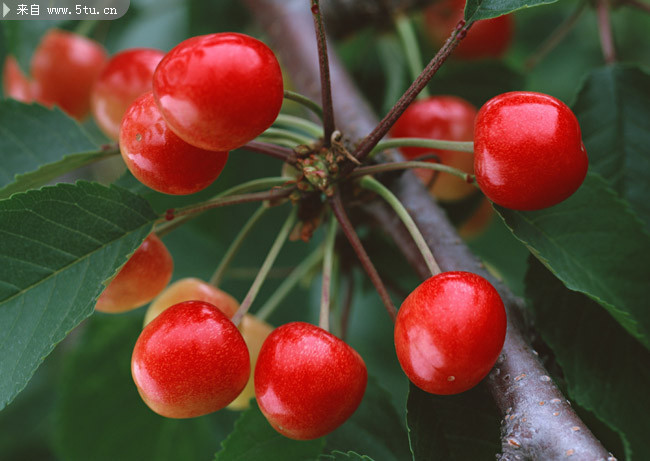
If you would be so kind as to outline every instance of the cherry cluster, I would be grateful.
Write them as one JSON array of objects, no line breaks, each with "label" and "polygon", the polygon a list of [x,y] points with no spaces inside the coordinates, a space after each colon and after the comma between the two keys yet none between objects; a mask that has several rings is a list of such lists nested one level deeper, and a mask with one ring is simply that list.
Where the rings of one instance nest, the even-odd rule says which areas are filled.
[{"label": "cherry cluster", "polygon": [[[278,432],[293,439],[316,439],[334,430],[352,415],[363,398],[367,380],[366,366],[360,355],[342,340],[320,327],[296,321],[276,328],[245,312],[233,297],[209,283],[192,277],[169,285],[174,261],[162,241],[152,232],[98,298],[95,310],[108,313],[124,312],[150,303],[132,357],[132,375],[142,399],[155,412],[169,418],[191,418],[226,408],[242,409],[255,397],[264,415]],[[190,38],[166,53],[144,48],[122,51],[109,59],[100,45],[68,32],[52,31],[44,37],[31,62],[32,80],[23,74],[12,57],[6,62],[3,77],[6,94],[17,99],[58,106],[75,118],[82,119],[90,110],[106,135],[118,140],[122,157],[134,176],[153,189],[170,194],[192,194],[210,185],[223,170],[230,151],[246,144],[267,130],[277,118],[284,96],[281,68],[273,52],[264,43],[241,33],[219,33]],[[394,138],[425,138],[473,143],[473,153],[405,146],[402,154],[410,160],[422,158],[460,171],[460,177],[443,174],[439,179],[430,168],[415,171],[440,201],[459,200],[474,192],[474,178],[487,198],[499,205],[518,210],[535,210],[555,205],[574,193],[586,175],[588,162],[577,120],[569,108],[552,96],[529,92],[510,92],[494,97],[479,110],[456,96],[434,96],[412,102],[390,130]],[[485,279],[469,272],[431,272],[436,274],[417,287],[404,301],[396,317],[394,337],[397,356],[406,375],[416,386],[435,394],[458,394],[478,384],[494,365],[506,339],[506,307],[494,287]],[[321,159],[309,149],[309,171],[329,185],[326,189],[353,177],[320,178],[335,168],[320,170],[315,165],[347,158],[325,150]],[[295,180],[296,185],[308,175],[305,161]],[[328,149],[346,150],[334,141]]]}]

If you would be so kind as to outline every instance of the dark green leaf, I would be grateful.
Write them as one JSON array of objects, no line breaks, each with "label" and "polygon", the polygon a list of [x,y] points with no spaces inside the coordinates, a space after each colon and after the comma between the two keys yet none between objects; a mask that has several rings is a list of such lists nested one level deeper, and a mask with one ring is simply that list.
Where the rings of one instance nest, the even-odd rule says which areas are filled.
[{"label": "dark green leaf", "polygon": [[246,461],[253,460],[276,461],[305,461],[317,459],[321,453],[325,442],[323,438],[307,441],[298,441],[286,438],[274,430],[253,401],[251,408],[243,412],[235,424],[235,429],[222,444],[222,449],[216,454],[215,461]]},{"label": "dark green leaf", "polygon": [[339,428],[327,436],[327,450],[350,451],[366,454],[374,459],[385,461],[395,460],[400,461],[410,458],[407,435],[401,418],[390,404],[391,396],[373,377],[369,377],[366,391],[362,403],[350,419]]},{"label": "dark green leaf", "polygon": [[585,82],[574,106],[574,110],[579,120],[585,145],[589,156],[590,168],[602,175],[619,194],[630,202],[635,210],[650,229],[650,157],[647,153],[650,143],[650,74],[631,66],[616,65],[594,71]]},{"label": "dark green leaf", "polygon": [[591,411],[614,430],[618,431],[624,443],[627,459],[634,460],[650,460],[650,446],[647,441],[650,424],[650,354],[594,302],[585,296],[568,290],[548,271],[538,263],[533,263],[527,275],[527,294],[532,301],[531,306],[535,314],[536,324],[544,339],[552,349],[564,375],[570,397],[583,407]]},{"label": "dark green leaf", "polygon": [[467,0],[465,11],[465,21],[470,22],[497,17],[520,9],[533,7],[548,4],[554,3],[558,0]]},{"label": "dark green leaf", "polygon": [[71,461],[104,460],[108,461],[177,460],[208,460],[217,448],[221,438],[225,437],[234,422],[235,414],[226,410],[204,417],[188,419],[167,419],[156,414],[145,405],[139,395],[131,377],[130,362],[133,347],[142,328],[142,316],[137,314],[115,315],[97,314],[83,326],[85,330],[73,354],[68,358],[59,387],[59,399],[56,412],[55,446],[60,459]]},{"label": "dark green leaf", "polygon": [[75,185],[65,184],[14,195],[11,199],[0,201],[0,336],[0,409],[7,405],[25,385],[43,359],[64,336],[93,311],[94,301],[102,290],[102,283],[114,274],[150,232],[155,215],[146,201],[123,190],[89,183],[79,183]]},{"label": "dark green leaf", "polygon": [[334,451],[328,455],[321,455],[319,460],[324,461],[373,461],[372,458],[365,455],[360,455],[354,452],[350,451],[346,453],[339,451]]},{"label": "dark green leaf", "polygon": [[420,461],[433,460],[493,460],[500,449],[500,439],[499,434],[500,418],[493,400],[483,386],[479,386],[469,391],[456,395],[440,396],[427,393],[411,384],[407,408],[407,419],[411,448],[414,460]]},{"label": "dark green leaf", "polygon": [[650,311],[648,307],[648,282],[650,278],[650,236],[645,232],[642,224],[630,209],[627,203],[620,199],[599,175],[589,174],[584,183],[572,197],[554,207],[534,212],[519,212],[498,207],[498,211],[515,235],[570,289],[584,293],[605,307],[614,318],[645,345],[650,348]]},{"label": "dark green leaf", "polygon": [[43,185],[64,173],[111,155],[116,155],[116,151],[101,151],[90,140],[82,127],[58,109],[50,110],[38,105],[26,105],[13,100],[0,101],[0,154],[2,158],[0,165],[0,199],[9,197],[13,193],[20,192]]}]

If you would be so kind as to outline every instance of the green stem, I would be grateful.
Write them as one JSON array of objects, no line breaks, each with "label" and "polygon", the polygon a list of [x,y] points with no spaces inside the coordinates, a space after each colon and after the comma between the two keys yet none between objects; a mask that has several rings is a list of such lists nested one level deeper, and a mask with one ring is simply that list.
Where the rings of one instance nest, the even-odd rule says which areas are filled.
[{"label": "green stem", "polygon": [[297,266],[293,270],[285,279],[273,294],[255,314],[258,319],[262,320],[266,320],[275,310],[291,291],[309,272],[313,270],[323,257],[323,246],[320,246],[313,251]]},{"label": "green stem", "polygon": [[247,312],[252,304],[268,274],[293,227],[297,217],[297,207],[293,207],[283,226],[279,232],[270,250],[250,288],[238,310],[232,318],[232,322],[238,325],[242,318]]},{"label": "green stem", "polygon": [[322,276],[322,284],[320,310],[319,327],[329,332],[330,294],[332,279],[333,258],[337,227],[337,220],[332,216],[328,227],[324,245],[324,252]]},{"label": "green stem", "polygon": [[385,186],[375,179],[369,176],[366,176],[361,179],[360,184],[364,188],[375,192],[379,195],[391,206],[403,223],[411,235],[423,258],[432,276],[439,274],[441,270],[424,238],[418,228],[406,209],[396,196]]},{"label": "green stem", "polygon": [[265,137],[264,135],[260,135],[255,139],[258,141],[277,145],[282,147],[286,147],[292,149],[297,146],[296,142],[280,138]]},{"label": "green stem", "polygon": [[227,269],[245,240],[254,226],[268,208],[268,203],[263,203],[251,216],[246,223],[241,229],[235,239],[231,244],[211,278],[209,283],[218,288]]},{"label": "green stem", "polygon": [[470,153],[474,153],[474,143],[470,141],[468,142],[450,141],[419,138],[393,138],[379,141],[372,151],[370,155],[383,150],[402,147],[419,147],[444,150],[449,150]]},{"label": "green stem", "polygon": [[474,176],[463,171],[447,165],[432,162],[416,161],[408,161],[404,162],[392,162],[360,167],[354,170],[349,176],[351,178],[363,177],[364,176],[392,171],[415,168],[429,169],[431,170],[443,172],[456,176],[465,181],[472,183],[474,182]]},{"label": "green stem", "polygon": [[317,124],[303,118],[284,114],[279,114],[274,123],[279,125],[298,129],[303,131],[317,139],[323,137],[323,128]]},{"label": "green stem", "polygon": [[[399,13],[394,17],[395,26],[405,54],[411,77],[414,81],[420,74],[424,67],[421,57],[418,41],[411,19],[404,13]],[[417,97],[419,100],[430,96],[428,87],[424,87]]]},{"label": "green stem", "polygon": [[75,34],[80,35],[88,38],[97,24],[99,22],[95,20],[83,20],[78,22],[78,26],[74,29]]},{"label": "green stem", "polygon": [[314,141],[314,139],[296,132],[288,130],[277,128],[269,128],[261,135],[267,138],[275,139],[273,138],[283,139],[295,142],[297,145],[310,144]]},{"label": "green stem", "polygon": [[323,110],[319,104],[305,96],[296,92],[288,90],[284,90],[284,98],[298,103],[313,112],[319,119],[323,120]]}]

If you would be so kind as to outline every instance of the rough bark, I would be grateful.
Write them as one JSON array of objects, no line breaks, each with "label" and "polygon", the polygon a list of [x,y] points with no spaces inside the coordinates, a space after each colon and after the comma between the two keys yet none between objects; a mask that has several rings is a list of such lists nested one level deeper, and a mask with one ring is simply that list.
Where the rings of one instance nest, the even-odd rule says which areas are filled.
[{"label": "rough bark", "polygon": [[[507,287],[492,277],[463,243],[446,217],[412,173],[407,172],[393,180],[390,187],[410,212],[424,236],[443,270],[464,270],[477,273],[489,279],[498,289],[507,307],[508,319],[508,331],[503,351],[496,365],[484,383],[489,389],[502,415],[502,452],[498,458],[504,460],[540,459],[604,460],[613,458],[578,417],[549,376],[524,336],[520,323],[521,301],[513,295]],[[245,0],[269,35],[277,52],[300,92],[319,100],[318,56],[311,14],[307,0]],[[338,129],[352,139],[361,139],[374,128],[378,120],[359,93],[333,52],[330,58],[334,105]],[[393,212],[382,201],[378,200],[366,206],[365,210],[394,240],[411,265],[422,278],[428,277],[428,271],[420,254],[407,231]],[[330,1],[322,4],[353,3]]]}]

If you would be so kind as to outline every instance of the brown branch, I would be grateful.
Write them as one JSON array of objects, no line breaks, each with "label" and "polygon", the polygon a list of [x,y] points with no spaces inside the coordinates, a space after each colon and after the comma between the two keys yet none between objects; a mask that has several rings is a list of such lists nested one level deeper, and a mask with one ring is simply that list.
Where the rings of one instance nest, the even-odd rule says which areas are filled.
[{"label": "brown branch", "polygon": [[[416,220],[441,267],[445,270],[468,270],[479,274],[494,282],[508,308],[508,333],[502,354],[486,382],[503,417],[501,459],[562,459],[568,456],[576,460],[607,459],[610,455],[577,416],[553,382],[530,346],[525,340],[518,322],[521,302],[504,286],[487,273],[476,258],[462,242],[446,217],[412,173],[408,172],[399,177],[391,187]],[[315,41],[307,39],[312,35],[310,13],[303,0],[245,0],[270,35],[297,87],[301,92],[318,99],[318,60]],[[368,105],[362,100],[335,55],[330,54],[330,69],[333,85],[337,92],[335,110],[339,128],[352,138],[361,139],[374,128],[377,122]],[[379,200],[365,208],[393,239],[410,263],[422,277],[428,276],[426,266],[406,230],[392,210]],[[398,154],[390,153],[394,160],[402,160]]]},{"label": "brown branch", "polygon": [[311,0],[312,7],[311,8],[318,46],[321,88],[323,116],[323,130],[324,134],[323,143],[324,147],[329,148],[331,145],[331,136],[335,129],[335,125],[332,98],[331,85],[329,70],[328,49],[322,14],[320,9],[319,0]]}]

